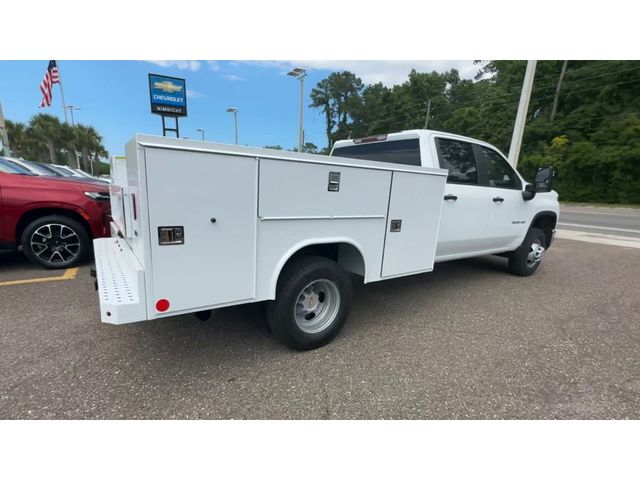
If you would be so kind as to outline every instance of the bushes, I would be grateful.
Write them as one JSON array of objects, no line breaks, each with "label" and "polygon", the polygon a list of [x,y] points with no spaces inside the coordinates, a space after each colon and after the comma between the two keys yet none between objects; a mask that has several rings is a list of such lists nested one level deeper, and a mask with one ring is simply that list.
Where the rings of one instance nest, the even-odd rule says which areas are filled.
[{"label": "bushes", "polygon": [[601,132],[601,135],[592,137],[591,141],[583,140],[572,142],[565,136],[555,137],[548,146],[544,147],[542,154],[533,154],[522,157],[519,168],[527,180],[531,180],[537,167],[549,165],[554,167],[558,173],[555,186],[562,200],[607,203],[640,203],[640,119],[627,119],[626,126],[614,136]]}]

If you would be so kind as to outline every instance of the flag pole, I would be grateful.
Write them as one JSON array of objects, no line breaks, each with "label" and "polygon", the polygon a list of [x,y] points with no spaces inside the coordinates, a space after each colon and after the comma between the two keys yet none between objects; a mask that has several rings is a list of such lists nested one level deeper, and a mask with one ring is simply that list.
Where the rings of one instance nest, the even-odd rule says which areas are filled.
[{"label": "flag pole", "polygon": [[64,112],[65,119],[65,123],[68,123],[67,112],[67,107],[64,96],[62,85],[61,75],[61,71],[59,61],[56,61],[56,63],[58,71],[59,81],[58,83],[61,94],[61,96]]}]

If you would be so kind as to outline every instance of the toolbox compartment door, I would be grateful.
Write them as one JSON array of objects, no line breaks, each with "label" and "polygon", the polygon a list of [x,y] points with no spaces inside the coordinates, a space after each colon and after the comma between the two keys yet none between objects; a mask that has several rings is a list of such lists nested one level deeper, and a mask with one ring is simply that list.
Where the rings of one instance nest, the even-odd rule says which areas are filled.
[{"label": "toolbox compartment door", "polygon": [[[257,213],[257,162],[256,158],[227,155],[216,153],[153,148],[145,148],[146,160],[150,238],[152,263],[151,294],[149,300],[149,313],[156,316],[208,308],[254,298],[255,292],[256,219]],[[170,307],[162,313],[155,307],[158,299],[167,299]],[[161,244],[162,228],[175,228],[176,230],[164,233],[165,244]],[[170,236],[179,231],[173,241]]]},{"label": "toolbox compartment door", "polygon": [[431,271],[433,267],[446,177],[442,175],[418,174],[397,171],[393,173],[386,232],[381,276],[386,277],[406,275],[414,273]]}]

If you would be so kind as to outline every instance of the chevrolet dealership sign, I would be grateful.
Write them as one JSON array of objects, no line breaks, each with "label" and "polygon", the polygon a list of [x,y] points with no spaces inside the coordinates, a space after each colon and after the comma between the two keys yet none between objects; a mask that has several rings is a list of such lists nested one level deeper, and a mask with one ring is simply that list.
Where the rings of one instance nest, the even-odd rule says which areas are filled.
[{"label": "chevrolet dealership sign", "polygon": [[151,112],[167,116],[187,116],[186,89],[186,83],[184,79],[153,74],[149,74],[149,83],[151,106]]}]

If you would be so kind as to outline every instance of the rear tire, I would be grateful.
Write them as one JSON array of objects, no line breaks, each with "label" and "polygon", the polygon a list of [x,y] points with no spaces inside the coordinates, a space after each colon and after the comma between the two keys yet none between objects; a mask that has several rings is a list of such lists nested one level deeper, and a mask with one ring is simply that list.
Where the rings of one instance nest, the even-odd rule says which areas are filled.
[{"label": "rear tire", "polygon": [[297,350],[308,350],[320,347],[330,342],[340,331],[346,322],[353,295],[351,276],[335,262],[324,257],[306,256],[295,260],[284,269],[279,278],[276,294],[276,300],[267,304],[267,319],[274,337],[286,345]]},{"label": "rear tire", "polygon": [[85,228],[78,222],[68,217],[61,215],[48,215],[32,221],[25,229],[21,238],[21,243],[25,255],[32,262],[49,269],[69,268],[77,265],[86,258],[91,248],[91,240]]},{"label": "rear tire", "polygon": [[538,268],[542,260],[545,251],[546,237],[543,230],[536,228],[530,228],[521,246],[516,250],[510,254],[508,267],[510,272],[515,275],[522,276],[528,276],[533,274]]}]

